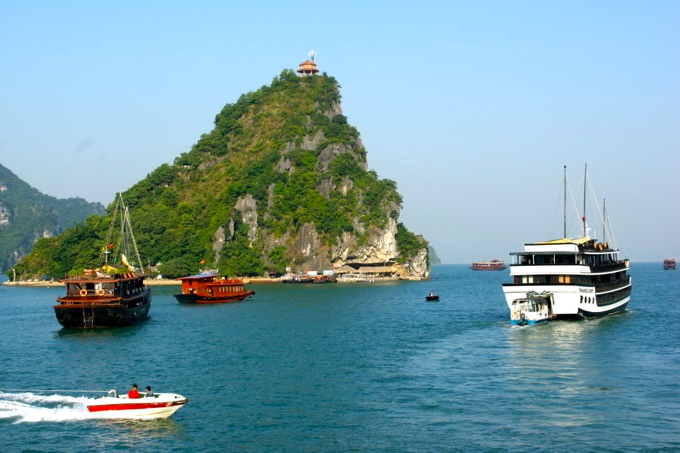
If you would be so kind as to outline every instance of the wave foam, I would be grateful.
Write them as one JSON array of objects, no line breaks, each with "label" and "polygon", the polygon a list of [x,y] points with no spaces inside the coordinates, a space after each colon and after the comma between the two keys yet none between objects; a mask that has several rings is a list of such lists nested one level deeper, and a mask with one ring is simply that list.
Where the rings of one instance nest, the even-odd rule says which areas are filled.
[{"label": "wave foam", "polygon": [[42,395],[29,392],[19,393],[8,393],[0,392],[0,419],[14,419],[14,423],[31,422],[56,422],[71,421],[97,418],[101,418],[87,411],[87,405],[94,400],[93,398],[68,396],[56,394],[52,395]]}]

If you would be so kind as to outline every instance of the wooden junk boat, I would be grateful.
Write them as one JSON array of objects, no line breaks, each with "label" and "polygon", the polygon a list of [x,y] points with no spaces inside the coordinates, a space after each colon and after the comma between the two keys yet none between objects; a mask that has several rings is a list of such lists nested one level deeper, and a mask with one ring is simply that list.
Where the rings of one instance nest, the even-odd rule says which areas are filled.
[{"label": "wooden junk boat", "polygon": [[201,274],[178,278],[181,282],[181,294],[174,294],[178,302],[189,304],[211,304],[235,302],[243,300],[255,294],[254,291],[245,289],[244,284],[242,279],[232,278],[234,279],[220,278],[215,274],[209,273],[201,273]]},{"label": "wooden junk boat", "polygon": [[[60,280],[65,285],[66,294],[56,299],[58,304],[53,306],[58,322],[65,328],[87,328],[129,326],[145,320],[148,315],[152,298],[149,288],[144,285],[145,274],[136,271],[135,267],[129,263],[126,254],[134,258],[141,271],[141,261],[130,223],[128,211],[123,202],[122,195],[118,194],[112,222],[103,249],[103,265],[94,270],[84,270],[81,275]],[[120,220],[119,230],[120,234],[117,242],[112,242],[114,229],[118,216]],[[115,258],[109,259],[109,255]]]}]

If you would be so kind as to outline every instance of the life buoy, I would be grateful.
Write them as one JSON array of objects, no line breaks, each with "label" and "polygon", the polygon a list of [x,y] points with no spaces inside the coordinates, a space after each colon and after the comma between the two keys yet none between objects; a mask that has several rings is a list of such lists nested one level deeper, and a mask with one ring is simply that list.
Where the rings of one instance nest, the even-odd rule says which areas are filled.
[{"label": "life buoy", "polygon": [[99,296],[103,296],[105,293],[106,292],[102,289],[97,289],[96,294]]},{"label": "life buoy", "polygon": [[87,295],[87,290],[85,289],[81,289],[79,292],[80,296],[84,296],[83,297]]}]

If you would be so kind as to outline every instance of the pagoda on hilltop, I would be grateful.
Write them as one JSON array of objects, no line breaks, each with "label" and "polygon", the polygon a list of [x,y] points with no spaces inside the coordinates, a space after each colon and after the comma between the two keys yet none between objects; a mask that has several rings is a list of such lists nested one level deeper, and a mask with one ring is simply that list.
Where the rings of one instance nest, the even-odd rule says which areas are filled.
[{"label": "pagoda on hilltop", "polygon": [[299,69],[297,70],[298,74],[307,76],[310,75],[317,74],[319,71],[316,66],[315,59],[316,52],[312,49],[309,53],[310,60],[306,60],[299,64]]}]

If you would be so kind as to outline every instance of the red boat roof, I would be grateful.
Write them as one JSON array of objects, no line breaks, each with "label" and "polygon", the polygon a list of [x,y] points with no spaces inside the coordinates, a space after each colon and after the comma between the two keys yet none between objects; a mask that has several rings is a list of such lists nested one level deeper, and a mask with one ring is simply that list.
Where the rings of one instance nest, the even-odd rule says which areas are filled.
[{"label": "red boat roof", "polygon": [[217,275],[208,273],[203,273],[195,275],[194,275],[178,278],[178,280],[202,280],[213,279],[218,276]]}]

